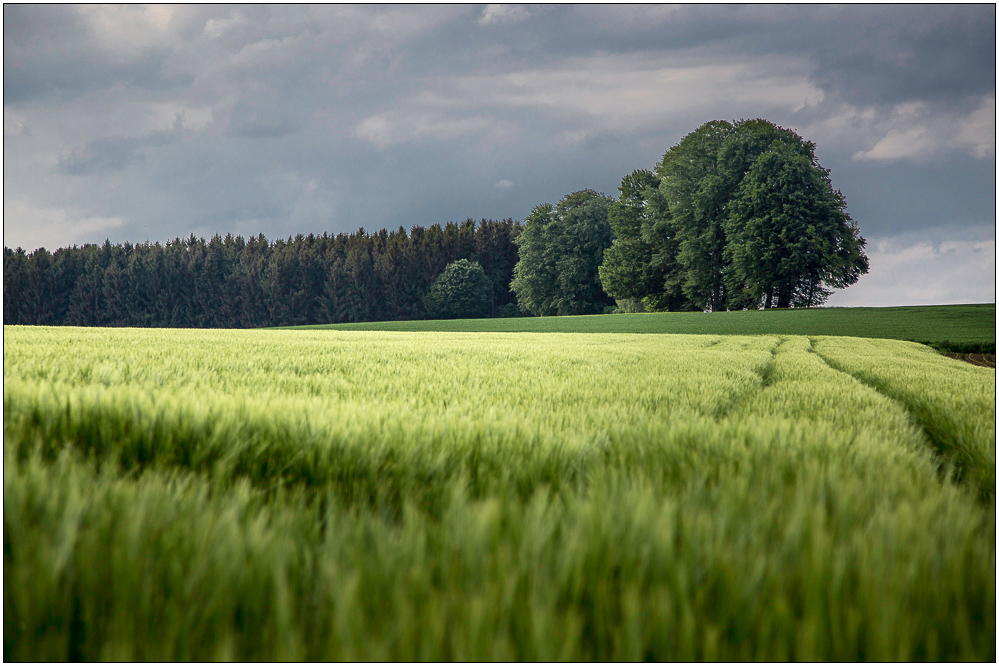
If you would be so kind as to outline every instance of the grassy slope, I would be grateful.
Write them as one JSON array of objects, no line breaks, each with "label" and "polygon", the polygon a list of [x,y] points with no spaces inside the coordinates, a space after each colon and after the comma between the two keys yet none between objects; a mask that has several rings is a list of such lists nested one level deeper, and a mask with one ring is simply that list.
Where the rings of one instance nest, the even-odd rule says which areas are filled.
[{"label": "grassy slope", "polygon": [[995,304],[894,307],[880,308],[831,308],[713,313],[662,313],[435,321],[375,322],[300,327],[318,329],[400,331],[626,333],[827,335],[894,339],[936,344],[944,342],[961,345],[984,345],[994,350],[996,331]]},{"label": "grassy slope", "polygon": [[[916,390],[946,376],[948,392],[994,394],[995,373],[927,353],[909,363],[909,343],[793,337],[601,335],[53,329],[4,327],[4,660],[646,660],[995,661],[995,501],[981,495],[982,465],[994,464],[994,410],[955,402],[972,440],[930,441],[905,404],[837,369],[826,360],[860,355],[898,357],[875,378],[884,385]],[[970,485],[939,474],[934,443],[964,471]],[[952,450],[969,442],[975,451],[991,444],[992,459]]]}]

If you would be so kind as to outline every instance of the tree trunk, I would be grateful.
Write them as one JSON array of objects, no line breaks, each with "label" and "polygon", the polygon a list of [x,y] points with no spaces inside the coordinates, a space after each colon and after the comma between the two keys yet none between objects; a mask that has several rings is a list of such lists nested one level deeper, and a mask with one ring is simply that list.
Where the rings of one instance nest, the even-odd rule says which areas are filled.
[{"label": "tree trunk", "polygon": [[786,308],[790,307],[791,290],[786,287],[782,287],[779,291],[777,308]]}]

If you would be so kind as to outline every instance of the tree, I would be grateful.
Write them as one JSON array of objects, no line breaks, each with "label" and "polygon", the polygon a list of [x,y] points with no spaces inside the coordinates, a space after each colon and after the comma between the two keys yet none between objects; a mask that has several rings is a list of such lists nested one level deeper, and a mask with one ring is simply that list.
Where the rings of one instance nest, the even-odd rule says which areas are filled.
[{"label": "tree", "polygon": [[724,310],[723,254],[725,243],[723,220],[727,196],[733,185],[733,175],[720,167],[718,156],[725,141],[735,131],[733,125],[725,121],[711,121],[684,137],[678,145],[668,150],[655,170],[661,181],[660,189],[667,202],[669,214],[676,231],[675,239],[678,245],[676,257],[683,275],[682,292],[698,309]]},{"label": "tree", "polygon": [[598,273],[605,249],[611,246],[612,232],[608,219],[608,209],[613,200],[592,190],[582,190],[565,196],[554,208],[548,203],[537,206],[527,218],[520,234],[514,241],[518,245],[520,258],[515,267],[511,288],[516,294],[520,309],[536,315],[577,315],[603,312],[613,301],[602,288]]},{"label": "tree", "polygon": [[465,259],[460,259],[447,265],[442,273],[435,279],[430,288],[428,296],[428,316],[433,319],[478,318],[487,316],[491,302],[492,286],[481,266],[476,262],[472,262]]},{"label": "tree", "polygon": [[425,318],[429,288],[448,263],[461,259],[479,262],[491,285],[490,313],[516,311],[509,286],[518,251],[513,241],[521,229],[516,221],[468,221],[399,230],[316,236],[312,234],[269,242],[262,234],[245,240],[239,236],[175,239],[166,243],[88,245],[61,249],[51,254],[43,248],[31,253],[4,247],[4,320],[5,324],[104,325],[197,327],[249,327],[288,324]]},{"label": "tree", "polygon": [[690,310],[689,302],[682,290],[682,277],[676,257],[678,250],[675,225],[659,188],[661,179],[648,170],[636,170],[622,179],[619,199],[610,206],[608,217],[614,236],[611,247],[605,251],[603,264],[598,268],[601,282],[606,292],[620,302],[624,300],[641,300],[646,310]]},{"label": "tree", "polygon": [[[845,199],[832,189],[828,174],[815,157],[815,144],[762,118],[735,122],[711,121],[694,130],[666,152],[653,174],[640,176],[638,171],[623,180],[620,200],[611,211],[616,245],[609,251],[601,275],[610,293],[620,298],[641,298],[649,309],[696,309],[713,311],[751,307],[818,305],[835,289],[851,285],[868,270],[863,238],[845,211]],[[659,181],[658,189],[649,186],[655,177]]]},{"label": "tree", "polygon": [[868,261],[862,250],[866,244],[846,210],[846,202],[841,193],[832,189],[827,171],[815,165],[806,157],[786,144],[780,142],[753,162],[733,200],[725,225],[730,240],[726,249],[726,257],[731,265],[726,277],[727,288],[734,298],[747,307],[771,307],[812,306],[821,304],[832,292],[826,287],[842,288],[854,283],[868,271]]},{"label": "tree", "polygon": [[516,304],[516,295],[509,289],[514,267],[518,260],[518,252],[513,240],[519,233],[521,229],[520,223],[509,219],[498,221],[482,219],[479,224],[476,233],[476,259],[482,266],[492,285],[492,290],[490,311],[491,316],[498,316],[500,312],[517,312]]}]

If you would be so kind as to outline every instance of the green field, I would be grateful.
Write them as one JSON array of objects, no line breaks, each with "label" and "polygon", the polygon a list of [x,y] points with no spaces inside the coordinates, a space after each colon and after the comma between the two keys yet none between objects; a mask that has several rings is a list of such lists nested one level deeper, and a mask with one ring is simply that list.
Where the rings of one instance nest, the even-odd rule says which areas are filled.
[{"label": "green field", "polygon": [[[705,335],[257,330],[253,331],[4,327],[4,661],[129,660],[643,660],[996,661],[995,371],[955,361],[911,342],[811,335]],[[558,321],[641,321],[621,315]]]},{"label": "green field", "polygon": [[306,329],[369,330],[392,331],[621,333],[649,333],[735,335],[826,335],[905,340],[936,345],[948,350],[995,353],[996,317],[995,304],[849,308],[825,308],[707,313],[662,313],[597,315],[566,317],[534,317],[503,319],[405,321],[358,323],[299,327]]}]

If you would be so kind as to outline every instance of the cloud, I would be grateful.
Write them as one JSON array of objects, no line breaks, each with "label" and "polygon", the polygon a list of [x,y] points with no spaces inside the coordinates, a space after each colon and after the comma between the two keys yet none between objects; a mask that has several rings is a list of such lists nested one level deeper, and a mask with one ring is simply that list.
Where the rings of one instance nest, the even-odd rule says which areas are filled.
[{"label": "cloud", "polygon": [[169,5],[81,5],[75,8],[85,24],[91,38],[98,46],[103,55],[109,62],[126,65],[135,60],[154,51],[171,50],[174,39],[172,21],[176,8]]},{"label": "cloud", "polygon": [[48,208],[35,206],[24,200],[8,201],[4,200],[4,246],[12,248],[21,247],[30,252],[43,246],[51,251],[74,243],[91,241],[98,235],[109,232],[126,224],[126,218],[119,217],[90,216],[66,209]]},{"label": "cloud", "polygon": [[690,62],[687,58],[668,60],[652,54],[606,55],[570,59],[553,66],[522,70],[493,76],[462,78],[458,83],[467,98],[487,100],[491,104],[573,114],[594,119],[601,129],[633,131],[658,124],[668,117],[703,115],[709,105],[717,115],[720,104],[736,116],[739,110],[785,109],[793,110],[822,97],[822,93],[808,82],[804,63],[791,60],[766,58],[744,59],[739,62]]},{"label": "cloud", "polygon": [[515,185],[511,180],[503,179],[493,184],[493,187],[499,189],[508,189],[513,187]]},{"label": "cloud", "polygon": [[805,36],[815,40],[810,48],[816,65],[813,78],[820,88],[858,106],[890,106],[917,101],[946,105],[968,97],[985,95],[995,90],[996,15],[994,5],[943,4],[939,5],[883,5],[824,7],[816,10],[825,13],[824,20],[804,25]]},{"label": "cloud", "polygon": [[148,110],[151,121],[150,129],[164,131],[171,130],[175,131],[182,130],[199,131],[208,126],[214,119],[212,108],[206,105],[196,106],[187,105],[177,101],[168,101],[151,104]]},{"label": "cloud", "polygon": [[8,137],[12,138],[28,134],[30,133],[30,127],[26,119],[22,115],[4,107],[4,137]]},{"label": "cloud", "polygon": [[945,241],[940,242],[916,241],[901,236],[877,240],[869,244],[867,251],[870,261],[870,272],[856,284],[829,297],[829,305],[844,306],[875,306],[973,303],[996,302],[996,239]]},{"label": "cloud", "polygon": [[210,18],[205,22],[202,35],[210,39],[217,39],[228,32],[245,24],[246,20],[239,12],[235,12],[232,16],[219,18]]},{"label": "cloud", "polygon": [[448,141],[487,132],[494,126],[488,117],[456,117],[441,113],[413,113],[391,111],[367,117],[354,129],[353,136],[372,142],[382,150],[394,145],[424,139]]},{"label": "cloud", "polygon": [[627,55],[605,55],[568,59],[552,65],[495,74],[424,79],[423,89],[395,102],[394,108],[367,117],[354,128],[354,136],[370,141],[381,148],[423,138],[446,140],[493,131],[501,132],[508,123],[560,124],[562,129],[552,134],[550,141],[563,145],[587,144],[615,141],[662,125],[664,118],[689,118],[689,131],[712,116],[732,117],[761,115],[779,108],[789,113],[822,100],[822,93],[809,82],[804,62],[785,59],[759,58],[699,65],[687,57],[670,62],[648,53]]},{"label": "cloud", "polygon": [[294,133],[301,129],[302,123],[295,111],[288,109],[282,104],[269,100],[265,102],[259,102],[255,100],[246,103],[238,103],[231,111],[228,118],[229,131],[236,136],[253,139],[264,138],[277,138]]},{"label": "cloud", "polygon": [[481,25],[504,24],[515,23],[524,20],[530,16],[531,12],[527,6],[510,4],[487,4],[477,22]]},{"label": "cloud", "polygon": [[58,168],[63,174],[84,175],[105,171],[113,171],[123,169],[129,164],[139,159],[137,152],[139,145],[135,140],[119,137],[108,139],[98,139],[90,142],[82,147],[73,147],[59,159]]},{"label": "cloud", "polygon": [[[143,160],[145,148],[167,144],[176,138],[173,132],[155,132],[143,137],[116,137],[96,139],[81,147],[73,147],[59,157],[58,170],[62,173],[70,175],[88,175],[97,173],[122,170]],[[174,122],[183,122],[178,117]]]},{"label": "cloud", "polygon": [[977,107],[967,113],[953,112],[931,112],[928,105],[922,102],[911,102],[895,106],[888,119],[880,124],[888,131],[871,149],[854,152],[852,159],[860,160],[928,159],[947,151],[962,151],[978,159],[995,158],[996,133],[996,99],[994,95],[982,97]]},{"label": "cloud", "polygon": [[277,170],[257,178],[257,185],[265,194],[267,200],[278,203],[281,208],[280,215],[288,220],[289,229],[302,229],[318,220],[329,220],[333,218],[337,202],[337,197],[332,187],[305,174],[289,170]]}]

